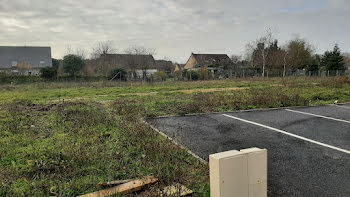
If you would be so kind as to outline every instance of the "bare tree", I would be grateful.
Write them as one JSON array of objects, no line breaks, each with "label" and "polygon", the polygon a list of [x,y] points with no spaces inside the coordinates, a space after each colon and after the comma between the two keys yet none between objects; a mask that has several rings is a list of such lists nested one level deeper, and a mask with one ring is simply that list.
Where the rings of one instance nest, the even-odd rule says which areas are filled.
[{"label": "bare tree", "polygon": [[290,54],[289,53],[288,47],[289,49],[288,44],[289,43],[284,44],[282,47],[283,63],[283,77],[286,77],[287,63],[288,65],[289,57]]},{"label": "bare tree", "polygon": [[140,55],[154,55],[156,54],[156,50],[152,48],[146,48],[142,46],[134,45],[126,49],[123,51],[127,54]]},{"label": "bare tree", "polygon": [[259,46],[259,44],[263,47],[260,49],[262,60],[262,76],[265,77],[265,73],[266,61],[268,54],[269,56],[269,52],[270,46],[272,42],[272,33],[271,29],[268,29],[265,36],[264,36],[257,40]]},{"label": "bare tree", "polygon": [[255,60],[256,51],[255,48],[256,50],[255,46],[256,47],[255,43],[249,43],[246,45],[245,54],[245,58],[249,63],[250,61],[250,65],[253,69],[255,67],[255,63],[254,59]]},{"label": "bare tree", "polygon": [[287,50],[283,50],[284,55],[283,58],[283,77],[287,76],[286,75],[286,69],[287,61],[288,51]]},{"label": "bare tree", "polygon": [[104,75],[104,76],[108,76],[108,72],[109,72],[111,65],[112,67],[112,62],[108,59],[107,55],[116,53],[118,51],[114,46],[113,41],[105,41],[97,43],[94,47],[93,47],[91,55],[91,61],[95,62],[91,64],[88,66],[96,67],[98,68],[92,70],[97,70],[98,73]]},{"label": "bare tree", "polygon": [[66,49],[65,55],[73,54],[73,50],[71,46],[69,44],[68,46],[67,44]]},{"label": "bare tree", "polygon": [[255,67],[257,65],[255,64],[260,64],[262,67],[262,75],[264,78],[268,57],[270,51],[270,47],[273,43],[273,37],[272,30],[269,28],[266,32],[266,34],[255,41],[247,44],[246,47],[246,59],[251,62],[251,67]]},{"label": "bare tree", "polygon": [[105,42],[101,42],[97,43],[95,47],[93,48],[91,56],[92,59],[96,59],[101,57],[101,55],[112,54],[117,52],[118,51],[114,46],[113,41],[103,41]]},{"label": "bare tree", "polygon": [[65,55],[76,55],[82,58],[82,59],[86,59],[87,55],[87,53],[85,49],[81,48],[73,49],[69,44],[67,47],[66,45],[66,50]]},{"label": "bare tree", "polygon": [[82,48],[78,48],[72,53],[82,58],[83,60],[87,58],[87,53],[85,49]]}]

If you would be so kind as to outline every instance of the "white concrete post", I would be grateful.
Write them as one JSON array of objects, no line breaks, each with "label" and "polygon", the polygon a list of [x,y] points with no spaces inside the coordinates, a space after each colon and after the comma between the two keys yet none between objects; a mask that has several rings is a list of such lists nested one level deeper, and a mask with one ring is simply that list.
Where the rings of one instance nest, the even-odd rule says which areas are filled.
[{"label": "white concrete post", "polygon": [[239,151],[235,150],[214,154],[209,156],[210,176],[210,187],[211,197],[267,197],[267,149],[252,148]]}]

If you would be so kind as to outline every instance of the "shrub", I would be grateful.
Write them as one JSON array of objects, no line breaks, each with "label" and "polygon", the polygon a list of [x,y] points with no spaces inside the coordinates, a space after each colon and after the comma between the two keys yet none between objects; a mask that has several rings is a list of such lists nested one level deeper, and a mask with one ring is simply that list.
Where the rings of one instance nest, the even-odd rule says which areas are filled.
[{"label": "shrub", "polygon": [[209,79],[209,71],[207,67],[205,66],[201,68],[200,71],[200,78],[201,80],[205,80]]},{"label": "shrub", "polygon": [[182,74],[186,79],[191,80],[198,80],[200,76],[200,75],[197,71],[189,70],[184,70],[183,69]]},{"label": "shrub", "polygon": [[127,73],[124,69],[120,68],[119,68],[112,70],[109,75],[109,79],[113,79],[114,78],[116,80],[126,81],[127,79]]},{"label": "shrub", "polygon": [[200,74],[196,71],[189,71],[187,77],[189,80],[198,80],[200,76]]},{"label": "shrub", "polygon": [[1,73],[0,71],[0,84],[6,84],[13,83],[18,84],[31,83],[38,82],[42,80],[39,76],[31,75],[32,76],[17,75],[13,75],[5,73]]},{"label": "shrub", "polygon": [[62,62],[63,61],[58,59],[52,58],[52,63],[53,67],[57,69],[58,71],[58,69]]},{"label": "shrub", "polygon": [[45,68],[41,68],[40,71],[40,77],[43,78],[48,79],[52,79],[56,77],[57,75],[57,69],[53,67],[43,67]]},{"label": "shrub", "polygon": [[182,75],[183,77],[182,72],[183,71],[175,71],[173,74],[173,76],[177,79],[182,79]]},{"label": "shrub", "polygon": [[168,76],[165,72],[161,71],[159,71],[155,73],[154,76],[156,80],[163,81],[167,81],[165,80],[169,77]]},{"label": "shrub", "polygon": [[82,57],[75,55],[69,54],[71,55],[68,55],[64,56],[63,61],[63,68],[64,72],[68,73],[73,77],[76,79],[76,77],[77,73],[81,71],[84,65],[84,62]]}]

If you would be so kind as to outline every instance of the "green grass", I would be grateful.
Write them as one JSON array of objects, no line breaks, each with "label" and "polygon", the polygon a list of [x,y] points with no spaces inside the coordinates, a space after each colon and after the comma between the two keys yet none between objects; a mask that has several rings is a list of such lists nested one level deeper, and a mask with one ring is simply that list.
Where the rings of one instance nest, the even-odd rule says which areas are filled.
[{"label": "green grass", "polygon": [[[329,104],[337,100],[344,102],[350,101],[350,79],[343,77],[337,78],[296,78],[280,79],[228,80],[185,82],[169,82],[149,84],[131,83],[88,82],[84,83],[41,83],[0,85],[0,196],[76,196],[101,189],[96,183],[107,181],[136,178],[149,175],[153,175],[159,178],[160,182],[146,191],[150,195],[163,186],[174,183],[182,183],[194,190],[197,196],[205,196],[209,190],[208,165],[200,162],[183,150],[170,142],[143,123],[142,118],[161,116],[230,111],[245,109],[268,108],[286,106],[300,106]],[[233,87],[244,87],[248,89],[212,91],[213,88],[231,88]],[[196,92],[197,89],[210,89],[210,91]],[[194,92],[186,93],[179,90],[194,90]]]},{"label": "green grass", "polygon": [[243,81],[239,82],[235,81],[207,81],[206,83],[198,82],[174,82],[147,84],[143,84],[138,82],[134,83],[99,82],[85,83],[55,83],[51,82],[43,83],[43,82],[26,85],[4,85],[0,86],[1,94],[0,103],[3,103],[17,99],[26,99],[31,98],[31,100],[38,102],[46,102],[50,100],[67,99],[77,99],[100,100],[113,100],[118,98],[127,94],[147,93],[154,92],[167,92],[181,90],[195,89],[216,88],[260,86],[266,84],[259,82],[251,82]]}]

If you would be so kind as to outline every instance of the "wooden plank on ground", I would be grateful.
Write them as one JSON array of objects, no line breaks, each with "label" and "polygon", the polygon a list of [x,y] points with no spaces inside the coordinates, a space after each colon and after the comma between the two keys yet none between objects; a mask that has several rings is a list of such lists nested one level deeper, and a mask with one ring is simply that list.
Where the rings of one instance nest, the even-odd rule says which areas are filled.
[{"label": "wooden plank on ground", "polygon": [[154,183],[158,181],[158,179],[152,176],[148,177],[146,177],[142,179],[138,180],[131,181],[118,186],[107,189],[102,190],[84,195],[79,196],[81,197],[105,197],[110,196],[116,194],[126,194],[141,190],[144,186]]},{"label": "wooden plank on ground", "polygon": [[103,187],[107,186],[111,186],[123,184],[129,182],[133,181],[130,179],[127,180],[121,180],[106,182],[100,183],[97,185],[101,186],[105,186]]}]

